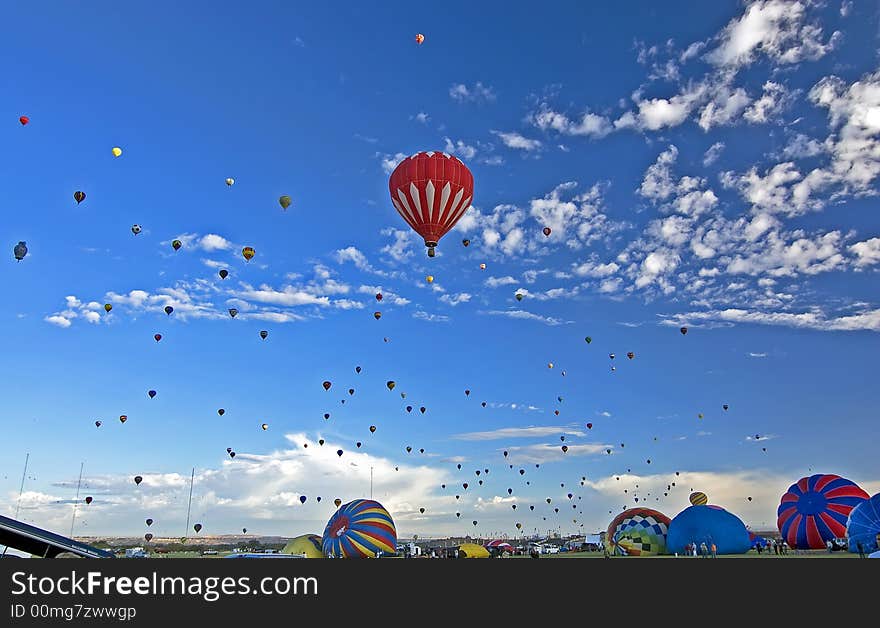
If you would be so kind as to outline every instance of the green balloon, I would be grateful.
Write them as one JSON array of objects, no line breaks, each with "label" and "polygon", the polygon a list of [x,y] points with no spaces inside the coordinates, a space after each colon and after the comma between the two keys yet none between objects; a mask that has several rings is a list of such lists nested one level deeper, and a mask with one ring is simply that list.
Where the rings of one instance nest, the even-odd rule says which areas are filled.
[{"label": "green balloon", "polygon": [[592,342],[592,338],[590,336],[586,336],[585,339],[586,343],[589,344]]},{"label": "green balloon", "polygon": [[288,195],[283,195],[279,198],[279,202],[283,209],[287,209],[290,206],[291,202],[291,197]]}]

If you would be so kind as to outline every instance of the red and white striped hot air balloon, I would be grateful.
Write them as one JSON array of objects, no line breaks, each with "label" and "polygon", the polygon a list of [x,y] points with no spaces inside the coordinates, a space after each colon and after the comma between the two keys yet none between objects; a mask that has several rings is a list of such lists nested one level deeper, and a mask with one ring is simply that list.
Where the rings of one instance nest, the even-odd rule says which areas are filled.
[{"label": "red and white striped hot air balloon", "polygon": [[438,151],[420,152],[401,161],[390,176],[389,187],[392,203],[410,227],[423,237],[430,257],[434,257],[434,249],[441,237],[449,231],[469,208],[473,197],[473,176],[465,164],[456,157]]}]

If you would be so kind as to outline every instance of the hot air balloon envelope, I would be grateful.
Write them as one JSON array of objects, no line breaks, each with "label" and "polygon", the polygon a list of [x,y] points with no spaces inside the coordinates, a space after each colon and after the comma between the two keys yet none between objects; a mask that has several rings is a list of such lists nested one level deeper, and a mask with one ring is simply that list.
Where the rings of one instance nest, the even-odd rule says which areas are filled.
[{"label": "hot air balloon envelope", "polygon": [[380,552],[391,554],[396,552],[397,539],[396,530],[392,517],[381,504],[373,500],[357,499],[340,507],[329,520],[323,534],[322,548],[325,555],[346,558],[373,558]]}]

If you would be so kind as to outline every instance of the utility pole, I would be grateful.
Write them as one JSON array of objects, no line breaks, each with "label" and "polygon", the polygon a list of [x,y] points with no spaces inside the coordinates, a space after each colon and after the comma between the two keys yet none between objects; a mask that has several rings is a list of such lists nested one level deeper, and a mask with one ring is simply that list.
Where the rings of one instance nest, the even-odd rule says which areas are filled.
[{"label": "utility pole", "polygon": [[191,505],[193,489],[194,477],[194,468],[193,466],[191,477],[191,482],[187,514],[186,527],[184,537],[188,535],[189,526],[191,509]]},{"label": "utility pole", "polygon": [[75,523],[77,508],[79,501],[80,488],[81,484],[84,462],[82,462],[77,487],[76,496],[76,500],[74,504],[70,534],[69,533],[70,538],[73,538],[74,525]]},{"label": "utility pole", "polygon": [[29,457],[29,453],[26,454],[26,459],[22,476],[18,501],[16,509],[16,513],[15,518],[18,519],[19,512],[22,494],[25,481],[26,473],[28,465]]}]

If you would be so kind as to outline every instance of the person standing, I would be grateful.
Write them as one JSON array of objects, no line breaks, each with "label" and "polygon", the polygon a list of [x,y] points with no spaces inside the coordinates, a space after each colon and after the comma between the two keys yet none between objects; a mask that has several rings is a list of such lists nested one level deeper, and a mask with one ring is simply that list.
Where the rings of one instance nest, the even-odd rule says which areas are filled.
[{"label": "person standing", "polygon": [[708,548],[705,542],[705,541],[701,543],[700,548],[701,557],[707,557],[708,555]]},{"label": "person standing", "polygon": [[710,546],[712,558],[717,558],[717,547],[716,545],[713,541]]},{"label": "person standing", "polygon": [[860,558],[865,558],[865,554],[864,547],[861,541],[857,541],[857,548],[859,555]]}]

